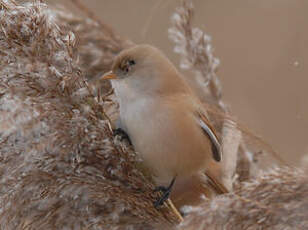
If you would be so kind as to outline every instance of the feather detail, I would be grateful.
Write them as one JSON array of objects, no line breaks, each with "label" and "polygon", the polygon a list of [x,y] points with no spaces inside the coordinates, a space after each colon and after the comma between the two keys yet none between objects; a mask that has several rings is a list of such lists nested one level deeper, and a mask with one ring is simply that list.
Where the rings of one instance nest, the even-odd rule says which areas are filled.
[{"label": "feather detail", "polygon": [[210,125],[209,121],[204,114],[200,111],[198,111],[198,119],[200,126],[202,129],[205,135],[211,140],[212,146],[212,152],[214,160],[218,161],[219,163],[222,159],[222,149],[217,136],[215,132],[213,127]]},{"label": "feather detail", "polygon": [[207,171],[203,173],[206,175],[207,179],[207,181],[210,186],[217,194],[221,194],[228,193],[229,191],[226,187],[215,178],[210,172]]}]

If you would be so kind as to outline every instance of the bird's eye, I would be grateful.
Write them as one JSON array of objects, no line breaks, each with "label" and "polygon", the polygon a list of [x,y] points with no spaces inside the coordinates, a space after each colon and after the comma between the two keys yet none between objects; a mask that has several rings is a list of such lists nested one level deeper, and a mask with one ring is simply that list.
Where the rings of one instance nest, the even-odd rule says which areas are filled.
[{"label": "bird's eye", "polygon": [[126,60],[121,63],[120,68],[126,75],[129,71],[130,71],[132,66],[136,64],[136,62],[134,60],[130,59],[128,60]]},{"label": "bird's eye", "polygon": [[129,66],[135,65],[136,64],[134,60],[129,60],[128,62]]}]

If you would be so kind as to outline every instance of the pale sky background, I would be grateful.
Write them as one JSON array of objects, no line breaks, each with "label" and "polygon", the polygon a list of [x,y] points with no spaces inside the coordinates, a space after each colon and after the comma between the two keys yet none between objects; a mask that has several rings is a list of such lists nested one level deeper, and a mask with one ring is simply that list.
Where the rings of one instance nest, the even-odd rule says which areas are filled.
[{"label": "pale sky background", "polygon": [[[195,25],[201,28],[212,37],[215,56],[219,57],[221,63],[218,73],[223,85],[224,101],[230,105],[234,115],[245,124],[259,134],[278,151],[282,154],[283,158],[293,163],[298,163],[303,154],[308,154],[308,108],[307,104],[308,94],[308,0],[195,0]],[[137,43],[148,43],[156,46],[163,50],[174,63],[178,63],[176,56],[172,51],[174,45],[168,39],[167,30],[170,25],[170,17],[181,1],[173,0],[84,0],[87,6],[91,9],[106,23],[112,26],[119,34],[128,38]],[[57,1],[67,4],[69,8],[74,7],[67,1]]]}]

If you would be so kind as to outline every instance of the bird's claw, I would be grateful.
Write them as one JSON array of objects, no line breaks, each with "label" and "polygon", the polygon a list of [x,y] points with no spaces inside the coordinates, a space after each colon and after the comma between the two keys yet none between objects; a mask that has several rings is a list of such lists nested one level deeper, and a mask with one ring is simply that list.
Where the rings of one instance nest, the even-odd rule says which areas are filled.
[{"label": "bird's claw", "polygon": [[128,141],[130,145],[132,144],[130,139],[128,135],[123,129],[119,128],[118,128],[114,130],[113,133],[114,136],[119,136],[121,141],[125,139],[126,140]]},{"label": "bird's claw", "polygon": [[163,191],[162,195],[154,202],[154,207],[157,208],[164,204],[164,202],[168,199],[170,195],[171,189],[170,189],[163,187],[164,188],[164,192],[161,188],[159,191]]},{"label": "bird's claw", "polygon": [[154,192],[162,192],[162,194],[154,203],[154,207],[157,208],[164,204],[164,203],[169,197],[173,186],[175,181],[176,177],[174,177],[171,182],[169,186],[168,187],[160,186],[156,187],[154,190]]}]

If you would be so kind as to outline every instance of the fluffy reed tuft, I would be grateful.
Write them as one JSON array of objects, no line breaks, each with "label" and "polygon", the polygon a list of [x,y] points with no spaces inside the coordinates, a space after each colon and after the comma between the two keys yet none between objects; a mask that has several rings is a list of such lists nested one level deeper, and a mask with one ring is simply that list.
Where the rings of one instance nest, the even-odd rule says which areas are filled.
[{"label": "fluffy reed tuft", "polygon": [[[168,204],[159,210],[154,209],[152,202],[156,198],[152,191],[153,185],[140,165],[138,157],[130,147],[113,137],[109,115],[117,112],[116,104],[106,96],[110,89],[110,85],[102,85],[101,91],[94,88],[96,76],[109,69],[114,55],[132,43],[119,37],[105,25],[87,18],[77,17],[67,12],[49,8],[46,4],[37,1],[33,3],[18,3],[12,0],[0,0],[0,179],[0,229],[168,229],[178,223],[178,219]],[[280,168],[259,176],[247,183],[238,183],[233,193],[218,197],[211,201],[207,200],[198,207],[186,207],[191,212],[177,229],[220,229],[256,229],[261,228],[282,229],[300,228],[307,228],[307,178],[302,171],[287,168]],[[175,26],[170,32],[177,43],[176,51],[183,55],[182,67],[192,69],[203,82],[202,87],[209,96],[209,103],[216,105],[225,119],[227,109],[221,100],[221,88],[215,72],[219,61],[213,56],[209,38],[200,30],[191,28],[191,21],[193,10],[191,3],[186,2],[177,12],[173,19]],[[233,165],[229,166],[227,175],[233,175],[235,166],[244,172],[249,172],[255,165],[250,160],[239,164],[233,156]],[[222,136],[234,137],[235,132],[224,134],[223,128],[231,124],[224,121],[215,125],[221,129]],[[226,148],[237,155],[239,149],[228,139]],[[251,179],[250,174],[242,173],[246,180]],[[243,139],[237,138],[234,142],[238,143]],[[237,130],[232,123],[231,130]]]},{"label": "fluffy reed tuft", "polygon": [[[132,150],[113,137],[110,123],[105,114],[106,103],[92,93],[86,78],[102,71],[110,65],[112,57],[123,48],[122,43],[93,21],[76,17],[50,8],[43,3],[39,2],[21,4],[14,1],[0,1],[0,165],[0,229],[149,229],[154,229],[157,225],[169,227],[178,220],[168,205],[159,211],[152,206],[155,196],[152,191],[153,186],[138,168],[139,160]],[[81,89],[88,92],[85,96],[80,94]]]},{"label": "fluffy reed tuft", "polygon": [[228,195],[217,197],[210,201],[207,201],[198,207],[190,208],[190,214],[185,218],[183,223],[177,229],[187,230],[198,229],[203,230],[226,229],[230,230],[245,229],[270,229],[277,230],[284,229],[288,230],[295,229],[308,229],[308,201],[307,197],[308,191],[308,177],[303,171],[289,168],[277,168],[261,175],[253,181],[242,184],[241,188]]}]

